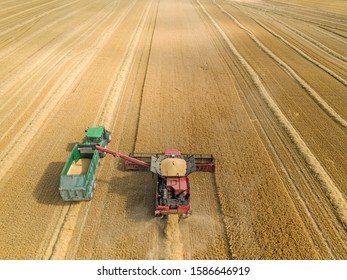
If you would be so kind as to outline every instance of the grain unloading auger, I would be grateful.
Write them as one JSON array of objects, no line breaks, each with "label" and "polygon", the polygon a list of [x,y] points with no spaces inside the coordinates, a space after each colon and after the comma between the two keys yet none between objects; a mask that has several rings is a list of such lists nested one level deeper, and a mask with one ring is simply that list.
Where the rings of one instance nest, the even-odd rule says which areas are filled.
[{"label": "grain unloading auger", "polygon": [[125,170],[134,171],[150,171],[157,177],[156,194],[156,203],[155,216],[166,216],[169,214],[177,214],[181,217],[187,217],[191,214],[190,199],[190,185],[188,177],[189,174],[196,171],[205,172],[215,172],[215,158],[211,155],[186,155],[175,149],[170,149],[165,151],[164,154],[132,154],[128,156],[112,150],[96,145],[95,148],[100,151],[121,158],[125,161]]}]

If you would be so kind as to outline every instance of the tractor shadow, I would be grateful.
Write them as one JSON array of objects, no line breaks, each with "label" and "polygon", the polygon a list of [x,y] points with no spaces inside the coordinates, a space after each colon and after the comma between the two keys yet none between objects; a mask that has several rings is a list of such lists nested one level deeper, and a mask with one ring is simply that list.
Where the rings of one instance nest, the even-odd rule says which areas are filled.
[{"label": "tractor shadow", "polygon": [[116,194],[125,200],[125,207],[124,212],[127,218],[136,221],[146,221],[153,220],[154,218],[156,191],[156,179],[151,172],[141,171],[124,171],[124,164],[119,163],[117,167],[117,171],[109,183],[109,194]]},{"label": "tractor shadow", "polygon": [[65,205],[60,196],[59,191],[60,174],[66,162],[50,162],[45,171],[41,177],[34,191],[34,196],[38,202],[42,204],[59,205]]}]

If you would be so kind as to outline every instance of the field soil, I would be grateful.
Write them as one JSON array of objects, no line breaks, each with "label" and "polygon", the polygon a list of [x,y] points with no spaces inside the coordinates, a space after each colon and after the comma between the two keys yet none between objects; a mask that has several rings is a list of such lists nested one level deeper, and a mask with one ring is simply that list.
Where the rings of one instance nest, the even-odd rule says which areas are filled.
[{"label": "field soil", "polygon": [[[265,259],[347,259],[347,6],[345,0],[290,0],[286,1],[258,0],[58,0],[6,1],[0,3],[0,212],[0,259]],[[92,201],[64,202],[58,193],[60,173],[74,145],[83,141],[85,128],[103,125],[113,133],[109,148],[124,153],[162,153],[168,148],[177,149],[186,154],[213,154],[216,160],[216,173],[197,172],[190,175],[192,215],[185,220],[172,215],[166,221],[154,217],[156,180],[149,172],[124,172],[123,160],[109,156],[102,158],[96,176],[96,187]]]}]

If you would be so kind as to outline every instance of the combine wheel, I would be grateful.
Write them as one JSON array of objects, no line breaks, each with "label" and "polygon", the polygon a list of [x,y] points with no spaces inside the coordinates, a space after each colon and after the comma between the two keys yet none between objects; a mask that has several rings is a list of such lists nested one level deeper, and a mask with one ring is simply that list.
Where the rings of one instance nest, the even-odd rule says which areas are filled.
[{"label": "combine wheel", "polygon": [[190,212],[189,214],[183,214],[179,215],[179,221],[182,219],[186,219],[190,216]]},{"label": "combine wheel", "polygon": [[168,214],[162,214],[161,217],[162,220],[167,220],[168,218]]}]

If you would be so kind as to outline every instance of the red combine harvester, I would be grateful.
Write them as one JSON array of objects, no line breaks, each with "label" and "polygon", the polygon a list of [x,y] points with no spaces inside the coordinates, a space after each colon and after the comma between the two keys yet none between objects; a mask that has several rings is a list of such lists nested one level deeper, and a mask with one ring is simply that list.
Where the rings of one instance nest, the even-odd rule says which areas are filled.
[{"label": "red combine harvester", "polygon": [[215,158],[211,155],[185,155],[175,149],[166,150],[164,154],[132,154],[128,156],[99,146],[95,147],[100,151],[121,158],[125,160],[125,170],[136,171],[149,171],[153,173],[157,176],[156,196],[156,203],[155,216],[166,216],[169,214],[177,214],[181,217],[187,217],[191,214],[190,199],[190,185],[188,177],[189,174],[196,171],[207,172],[215,172]]}]

